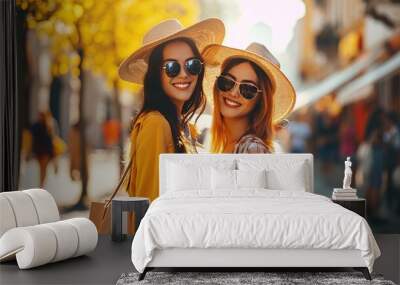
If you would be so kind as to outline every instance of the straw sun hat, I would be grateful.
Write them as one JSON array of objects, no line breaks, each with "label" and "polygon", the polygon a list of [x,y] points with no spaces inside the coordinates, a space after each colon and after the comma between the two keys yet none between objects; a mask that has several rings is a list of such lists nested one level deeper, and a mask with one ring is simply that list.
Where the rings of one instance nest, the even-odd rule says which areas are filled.
[{"label": "straw sun hat", "polygon": [[146,33],[143,39],[143,45],[126,59],[121,64],[118,71],[121,79],[135,83],[142,84],[147,70],[147,62],[152,51],[156,46],[173,39],[181,37],[187,37],[193,39],[200,52],[209,44],[221,44],[225,34],[225,30],[223,22],[220,20],[215,18],[211,18],[199,22],[191,26],[184,28],[180,22],[176,19],[169,19],[153,27],[150,31]]},{"label": "straw sun hat", "polygon": [[242,58],[253,62],[261,68],[271,80],[273,87],[274,102],[272,120],[274,124],[279,123],[290,113],[294,106],[296,99],[296,94],[294,88],[290,82],[280,69],[280,63],[263,44],[256,43],[252,43],[244,50],[237,49],[224,46],[217,44],[212,44],[206,47],[203,51],[202,56],[206,64],[206,72],[203,84],[203,87],[206,94],[213,94],[213,88],[216,78],[221,72],[221,66],[226,60],[234,58]]}]

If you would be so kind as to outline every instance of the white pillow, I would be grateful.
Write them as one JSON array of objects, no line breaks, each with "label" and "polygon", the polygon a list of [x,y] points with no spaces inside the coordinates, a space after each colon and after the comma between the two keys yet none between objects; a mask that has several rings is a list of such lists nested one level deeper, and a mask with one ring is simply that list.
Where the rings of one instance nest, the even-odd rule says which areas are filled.
[{"label": "white pillow", "polygon": [[267,188],[267,180],[266,171],[267,170],[264,169],[260,170],[236,170],[236,174],[237,188]]},{"label": "white pillow", "polygon": [[165,184],[166,191],[203,190],[212,190],[211,179],[211,168],[222,169],[235,169],[236,165],[236,161],[233,159],[211,159],[203,157],[200,155],[193,155],[193,157],[189,159],[187,157],[184,159],[176,159],[168,161],[164,166],[166,171],[165,180]]},{"label": "white pillow", "polygon": [[310,173],[310,169],[308,160],[301,160],[283,155],[269,155],[268,159],[254,158],[238,159],[238,170],[255,170],[266,169],[266,174],[267,188],[274,190],[305,191],[310,188],[312,181],[309,181]]},{"label": "white pillow", "polygon": [[304,175],[304,163],[298,167],[291,170],[290,175],[286,175],[284,171],[279,171],[275,169],[268,170],[266,175],[267,185],[267,189],[278,190],[301,191],[305,192],[307,183],[306,179],[306,175]]},{"label": "white pillow", "polygon": [[167,187],[168,191],[181,191],[199,189],[211,189],[210,167],[203,166],[183,165],[184,164],[169,163],[168,170]]},{"label": "white pillow", "polygon": [[211,172],[212,190],[222,190],[220,189],[228,190],[237,190],[243,188],[267,188],[266,172],[265,169],[261,170],[242,170],[220,169],[212,168]]},{"label": "white pillow", "polygon": [[211,170],[211,175],[212,187],[210,187],[214,190],[222,189],[229,190],[236,190],[236,184],[237,186],[236,179],[236,170],[228,169],[218,169],[213,167]]}]

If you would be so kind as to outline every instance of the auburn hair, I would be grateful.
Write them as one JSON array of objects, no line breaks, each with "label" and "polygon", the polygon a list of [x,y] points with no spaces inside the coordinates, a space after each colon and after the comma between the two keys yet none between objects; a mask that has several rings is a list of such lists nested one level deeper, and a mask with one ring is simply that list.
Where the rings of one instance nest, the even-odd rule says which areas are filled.
[{"label": "auburn hair", "polygon": [[[270,152],[274,151],[273,145],[274,129],[272,120],[273,106],[273,86],[271,80],[263,70],[255,63],[249,60],[242,58],[233,58],[225,61],[222,65],[221,70],[221,74],[225,75],[234,67],[242,63],[248,62],[252,67],[258,77],[259,87],[263,92],[258,96],[258,101],[249,115],[249,124],[247,132],[249,134],[253,134],[264,141]],[[222,116],[220,110],[220,106],[218,98],[220,92],[217,87],[216,83],[214,83],[213,94],[213,100],[214,104],[212,124],[211,127],[211,152],[216,153],[223,152],[227,144],[227,130]]]}]

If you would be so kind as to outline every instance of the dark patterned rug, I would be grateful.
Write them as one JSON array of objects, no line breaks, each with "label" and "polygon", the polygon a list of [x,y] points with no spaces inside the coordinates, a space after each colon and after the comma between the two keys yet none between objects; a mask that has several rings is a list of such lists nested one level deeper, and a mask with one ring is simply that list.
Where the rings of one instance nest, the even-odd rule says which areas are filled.
[{"label": "dark patterned rug", "polygon": [[116,285],[151,284],[155,284],[159,285],[168,284],[177,284],[181,285],[188,284],[221,284],[225,285],[240,284],[283,284],[287,285],[298,284],[325,284],[329,285],[362,284],[396,285],[392,281],[386,280],[380,275],[372,275],[373,281],[366,280],[361,272],[153,272],[147,272],[145,280],[138,281],[139,273],[134,273],[122,274]]}]

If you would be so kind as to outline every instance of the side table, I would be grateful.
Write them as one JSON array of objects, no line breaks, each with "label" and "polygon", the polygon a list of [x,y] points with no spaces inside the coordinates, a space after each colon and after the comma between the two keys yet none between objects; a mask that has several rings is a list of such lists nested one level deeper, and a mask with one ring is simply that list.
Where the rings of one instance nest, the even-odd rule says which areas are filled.
[{"label": "side table", "polygon": [[146,212],[148,208],[150,203],[148,198],[140,197],[115,197],[112,201],[112,213],[111,217],[112,221],[112,241],[122,241],[124,238],[122,232],[122,215],[124,211],[129,212],[134,212],[136,220],[135,225],[136,223],[136,229],[138,229],[140,223]]},{"label": "side table", "polygon": [[362,198],[356,198],[354,199],[341,200],[337,199],[332,199],[333,202],[338,204],[347,209],[352,211],[356,213],[364,218],[366,218],[366,199]]}]

